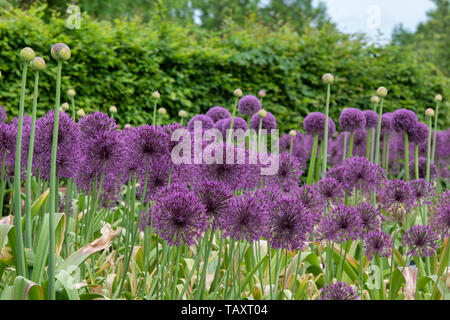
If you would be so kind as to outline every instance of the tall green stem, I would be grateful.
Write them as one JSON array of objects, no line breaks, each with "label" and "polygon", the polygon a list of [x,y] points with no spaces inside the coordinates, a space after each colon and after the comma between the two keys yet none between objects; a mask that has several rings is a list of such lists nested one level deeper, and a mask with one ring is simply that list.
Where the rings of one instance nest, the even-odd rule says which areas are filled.
[{"label": "tall green stem", "polygon": [[408,182],[409,182],[410,178],[409,169],[409,141],[408,134],[405,130],[404,134],[404,138],[405,142],[404,147],[405,147],[404,154],[404,158],[405,164],[404,162],[405,172],[405,181]]},{"label": "tall green stem", "polygon": [[380,164],[380,146],[381,126],[382,119],[383,105],[384,99],[385,98],[381,97],[379,112],[378,117],[378,122],[376,139],[375,156],[375,162],[376,164]]},{"label": "tall green stem", "polygon": [[[431,156],[431,160],[434,164],[435,160],[435,156],[436,144],[438,125],[438,114],[439,110],[440,102],[438,102],[437,101],[436,106],[434,121],[434,126],[433,143]],[[430,134],[432,132],[430,128]]]},{"label": "tall green stem", "polygon": [[329,111],[330,93],[330,89],[331,85],[332,84],[328,83],[327,88],[326,108],[325,113],[325,121],[324,142],[322,165],[322,171],[324,174],[327,170],[327,163],[328,143],[328,123]]},{"label": "tall green stem", "polygon": [[312,183],[314,172],[316,157],[317,153],[318,141],[318,133],[315,133],[314,136],[313,146],[312,149],[308,171],[307,181],[307,185],[311,185]]},{"label": "tall green stem", "polygon": [[432,119],[430,116],[429,123],[429,131],[427,147],[427,158],[426,177],[426,181],[429,182],[430,180],[430,168],[432,160],[431,144],[432,130]]},{"label": "tall green stem", "polygon": [[156,110],[157,104],[157,99],[155,99],[154,106],[153,114],[153,118],[152,121],[153,119],[152,125],[153,123],[153,127],[156,127],[156,118],[157,114]]},{"label": "tall green stem", "polygon": [[419,179],[419,147],[418,143],[415,143],[415,175],[415,179]]},{"label": "tall green stem", "polygon": [[22,204],[21,197],[21,167],[20,169],[21,161],[22,136],[24,109],[24,103],[26,87],[26,83],[28,63],[23,63],[22,78],[20,97],[18,120],[18,125],[16,143],[15,163],[14,172],[14,208],[15,212],[14,217],[16,245],[16,259],[17,269],[16,271],[17,275],[26,277],[26,272],[24,248],[22,233],[22,217],[21,208]]},{"label": "tall green stem", "polygon": [[72,113],[72,117],[74,122],[76,122],[76,117],[75,102],[74,96],[71,97]]},{"label": "tall green stem", "polygon": [[231,143],[232,131],[234,123],[234,120],[238,103],[239,99],[237,98],[236,97],[234,106],[233,108],[231,121],[230,126],[230,130],[227,138],[227,142],[230,143]]},{"label": "tall green stem", "polygon": [[351,131],[350,136],[348,150],[348,158],[351,158],[352,157],[354,136],[354,131]]}]

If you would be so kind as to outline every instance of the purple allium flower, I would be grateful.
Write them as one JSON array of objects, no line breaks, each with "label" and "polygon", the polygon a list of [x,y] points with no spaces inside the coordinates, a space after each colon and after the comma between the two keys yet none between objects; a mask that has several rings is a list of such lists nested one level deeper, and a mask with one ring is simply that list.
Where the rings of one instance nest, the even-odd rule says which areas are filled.
[{"label": "purple allium flower", "polygon": [[382,208],[392,214],[405,214],[409,213],[414,205],[415,200],[414,191],[410,184],[402,180],[395,179],[393,180],[388,180],[385,185],[384,189],[382,190],[380,195]]},{"label": "purple allium flower", "polygon": [[133,130],[129,140],[127,148],[129,153],[129,157],[131,161],[134,161],[136,166],[145,168],[147,162],[170,156],[169,155],[169,146],[168,142],[170,139],[168,135],[162,130],[155,128],[150,125],[142,125]]},{"label": "purple allium flower", "polygon": [[392,130],[392,115],[394,114],[387,112],[389,113],[384,113],[382,116],[381,131],[383,134],[387,134],[391,132]]},{"label": "purple allium flower", "polygon": [[207,111],[206,116],[210,117],[214,122],[215,123],[216,123],[220,120],[224,119],[231,118],[231,115],[229,111],[225,108],[218,106],[214,106]]},{"label": "purple allium flower", "polygon": [[[32,119],[32,117],[26,114],[24,114],[23,117],[23,127],[31,127]],[[18,125],[18,115],[11,120],[11,125],[15,126],[17,129]]]},{"label": "purple allium flower", "polygon": [[[140,184],[138,192],[139,192],[141,199],[144,191],[146,175],[147,175],[147,182],[146,191],[145,202],[149,202],[159,197],[161,192],[168,184],[170,172],[170,167],[171,161],[170,157],[166,156],[167,157],[155,159],[149,162],[149,166],[146,172],[145,165],[141,167],[138,172]],[[173,175],[172,180],[173,182]]]},{"label": "purple allium flower", "polygon": [[383,173],[383,170],[377,165],[371,162],[365,157],[351,157],[353,158],[346,159],[343,164],[344,169],[343,176],[344,183],[347,187],[369,192],[380,186],[384,181],[383,176],[379,176],[379,173]]},{"label": "purple allium flower", "polygon": [[371,128],[377,128],[378,122],[378,114],[375,112],[371,110],[364,110],[363,113],[365,117],[366,121],[366,129]]},{"label": "purple allium flower", "polygon": [[372,230],[365,238],[365,254],[370,261],[376,253],[381,257],[387,257],[391,255],[392,251],[392,241],[389,235],[380,230]]},{"label": "purple allium flower", "polygon": [[344,242],[351,239],[355,240],[361,236],[362,228],[362,222],[359,213],[355,208],[346,206],[342,204],[340,204],[335,207],[320,221],[318,231],[322,238],[340,243]]},{"label": "purple allium flower", "polygon": [[241,114],[245,116],[251,116],[256,113],[262,108],[260,100],[256,97],[252,95],[246,95],[239,100],[238,105],[238,109],[240,113]]},{"label": "purple allium flower", "polygon": [[[423,157],[419,157],[419,163],[418,167],[419,171],[419,178],[424,179],[426,178],[427,160],[427,158]],[[430,164],[430,179],[432,180],[436,179],[438,175],[438,171],[436,166],[432,161]],[[415,160],[414,158],[410,161],[409,166],[410,172],[413,173],[415,172]]]},{"label": "purple allium flower", "polygon": [[[319,137],[323,139],[325,128],[325,120],[326,116],[322,113],[318,112],[310,112],[305,118],[303,122],[303,127],[306,133],[312,136],[316,133],[318,133]],[[336,126],[333,120],[329,116],[328,121],[328,137],[332,137],[336,130]]]},{"label": "purple allium flower", "polygon": [[407,132],[408,132],[409,141],[419,144],[424,141],[427,141],[429,132],[429,129],[427,125],[421,122],[417,122],[413,127],[408,128]]},{"label": "purple allium flower", "polygon": [[317,300],[358,300],[359,298],[356,293],[354,289],[350,286],[343,282],[336,282],[329,285],[325,285],[322,289],[320,298]]},{"label": "purple allium flower", "polygon": [[[276,119],[271,112],[267,112],[267,116],[262,120],[262,128],[260,129],[264,129],[268,130],[269,133],[271,129],[276,129],[277,124],[276,123]],[[260,119],[261,119],[258,113],[253,114],[253,115],[250,120],[250,128],[256,130],[254,131],[258,131],[259,127]]]},{"label": "purple allium flower", "polygon": [[430,223],[433,228],[441,235],[442,239],[448,238],[450,235],[450,204],[448,203],[443,203],[438,206],[434,212],[430,219]]},{"label": "purple allium flower", "polygon": [[347,189],[348,189],[346,185],[345,184],[346,182],[344,178],[345,168],[343,165],[338,165],[340,166],[336,166],[330,169],[325,173],[325,177],[330,178],[332,178],[336,180],[348,191]]},{"label": "purple allium flower", "polygon": [[358,129],[365,129],[366,123],[366,119],[364,115],[359,109],[353,108],[344,108],[341,114],[339,119],[339,123],[343,131],[347,131],[349,132],[354,131]]},{"label": "purple allium flower", "polygon": [[392,118],[392,125],[393,129],[397,132],[404,132],[411,128],[415,126],[418,121],[417,115],[412,111],[405,109],[398,109],[393,113]]},{"label": "purple allium flower", "polygon": [[205,130],[210,129],[214,127],[214,122],[210,117],[205,115],[200,114],[195,116],[190,119],[187,125],[187,129],[190,131],[194,131],[194,126],[196,121],[201,122],[202,128],[202,130]]},{"label": "purple allium flower", "polygon": [[367,232],[375,230],[380,230],[382,221],[382,217],[380,209],[379,209],[374,206],[369,202],[361,202],[355,207],[361,219],[363,231]]},{"label": "purple allium flower", "polygon": [[[65,113],[59,113],[58,143],[57,148],[56,163],[57,165],[56,172],[59,178],[72,178],[76,177],[78,169],[80,156],[80,131],[77,124]],[[55,114],[53,109],[43,117],[36,121],[36,128],[34,145],[33,168],[35,172],[39,171],[42,179],[49,180],[50,174],[52,147]],[[24,151],[28,152],[28,140],[24,147]]]},{"label": "purple allium flower", "polygon": [[419,179],[417,180],[411,180],[410,183],[413,189],[415,197],[416,206],[432,205],[432,200],[434,196],[434,189],[431,183],[428,182],[424,179]]},{"label": "purple allium flower", "polygon": [[319,193],[316,186],[312,186],[304,185],[295,193],[295,195],[300,204],[304,206],[305,208],[309,210],[313,218],[314,223],[318,223],[322,217],[324,206],[325,208],[326,203],[325,199]]},{"label": "purple allium flower", "polygon": [[317,183],[318,191],[322,196],[325,199],[329,201],[337,203],[341,201],[344,196],[344,189],[341,183],[339,183],[336,179],[332,178],[324,177]]},{"label": "purple allium flower", "polygon": [[78,122],[81,133],[81,140],[84,141],[91,139],[95,139],[98,134],[105,132],[113,131],[117,131],[118,127],[115,122],[116,121],[108,116],[108,115],[101,112],[95,112],[95,113],[87,115],[81,118]]},{"label": "purple allium flower", "polygon": [[426,225],[415,225],[407,230],[402,239],[403,245],[409,247],[408,255],[421,257],[428,256],[433,256],[438,245],[438,237],[431,228],[430,226]]},{"label": "purple allium flower", "polygon": [[303,171],[300,164],[295,157],[289,155],[289,153],[282,153],[279,157],[279,165],[277,173],[273,175],[266,176],[266,182],[269,184],[275,184],[283,188],[288,187],[292,185],[298,186],[299,182],[300,182],[300,178],[303,173]]},{"label": "purple allium flower", "polygon": [[0,126],[0,167],[3,160],[3,155],[5,158],[5,166],[13,166],[15,161],[16,140],[17,138],[17,130],[14,126],[9,124],[1,123]]},{"label": "purple allium flower", "polygon": [[[248,128],[247,123],[243,118],[238,117],[234,117],[233,124],[233,130],[237,130],[241,129],[245,132],[246,132]],[[227,130],[229,130],[231,126],[231,122],[232,118],[226,118],[221,124],[221,128],[219,129],[221,132],[224,140],[226,140],[227,136]]]},{"label": "purple allium flower", "polygon": [[202,234],[207,228],[207,223],[208,219],[205,207],[198,198],[193,191],[189,190],[186,186],[175,184],[167,188],[161,193],[165,196],[158,199],[154,207],[154,227],[158,234],[171,245],[175,245],[180,246],[184,244],[188,246],[195,245]]},{"label": "purple allium flower", "polygon": [[0,124],[5,123],[7,118],[7,115],[6,111],[3,106],[0,106]]},{"label": "purple allium flower", "polygon": [[268,214],[261,202],[251,194],[244,194],[240,196],[236,196],[230,199],[231,203],[229,209],[223,213],[218,221],[220,228],[224,230],[223,238],[229,236],[236,240],[258,241],[261,237],[266,236],[267,232],[266,228],[269,220]]},{"label": "purple allium flower", "polygon": [[216,224],[216,220],[220,218],[229,208],[230,204],[230,200],[233,195],[231,191],[225,183],[216,181],[210,181],[206,180],[194,185],[193,189],[199,199],[204,205],[206,209],[206,215],[214,220],[212,226],[214,230]]},{"label": "purple allium flower", "polygon": [[269,215],[269,242],[273,248],[277,249],[300,250],[304,248],[309,234],[313,229],[313,223],[311,215],[308,209],[299,204],[294,197],[283,196],[275,201]]}]

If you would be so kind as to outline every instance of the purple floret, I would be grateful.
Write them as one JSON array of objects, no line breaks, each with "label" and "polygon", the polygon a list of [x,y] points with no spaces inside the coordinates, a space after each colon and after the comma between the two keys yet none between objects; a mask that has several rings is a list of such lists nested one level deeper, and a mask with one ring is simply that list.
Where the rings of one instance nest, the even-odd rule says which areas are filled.
[{"label": "purple floret", "polygon": [[431,228],[430,226],[426,225],[414,225],[408,230],[407,230],[402,239],[402,244],[409,247],[408,255],[422,257],[429,256],[429,257],[433,256],[438,246],[438,237]]},{"label": "purple floret", "polygon": [[429,133],[429,129],[427,125],[421,122],[417,122],[415,126],[412,127],[407,130],[408,134],[409,140],[414,143],[419,144],[422,142],[427,141]]},{"label": "purple floret", "polygon": [[339,123],[343,131],[347,131],[349,132],[354,131],[358,129],[365,129],[366,123],[366,119],[364,115],[359,109],[353,108],[345,108],[341,113],[339,120]]},{"label": "purple floret", "polygon": [[343,282],[337,282],[330,285],[325,285],[322,289],[320,298],[317,300],[358,300],[359,298],[356,293],[354,289],[350,286]]},{"label": "purple floret", "polygon": [[377,128],[378,122],[378,114],[375,112],[371,110],[364,110],[363,113],[365,117],[366,121],[366,129],[373,128]]},{"label": "purple floret", "polygon": [[0,106],[0,124],[5,123],[7,118],[7,115],[6,111],[3,106]]},{"label": "purple floret", "polygon": [[339,204],[330,211],[319,223],[318,233],[322,239],[326,239],[334,242],[341,243],[351,239],[356,240],[361,236],[362,228],[362,222],[359,213],[355,208],[346,206],[342,204]]},{"label": "purple floret", "polygon": [[206,116],[210,117],[216,124],[219,120],[230,118],[231,118],[231,115],[229,111],[225,108],[218,106],[214,106],[207,111]]},{"label": "purple floret", "polygon": [[398,109],[393,113],[392,118],[392,125],[393,129],[397,132],[403,132],[407,131],[412,128],[417,124],[418,120],[417,115],[413,111],[405,109]]},{"label": "purple floret", "polygon": [[238,109],[240,113],[244,116],[251,116],[256,113],[262,108],[260,100],[256,97],[252,95],[246,95],[239,100],[238,105]]},{"label": "purple floret", "polygon": [[[271,112],[267,112],[267,116],[262,120],[262,128],[260,129],[267,129],[269,134],[271,129],[276,129],[276,126],[277,128],[276,119]],[[255,113],[251,118],[250,123],[250,128],[256,131],[258,131],[260,120],[261,119],[258,114],[259,113]]]},{"label": "purple floret", "polygon": [[205,115],[200,114],[195,116],[190,119],[187,125],[187,129],[190,131],[194,131],[194,128],[195,122],[200,122],[202,130],[205,130],[210,129],[214,127],[214,122],[210,117]]},{"label": "purple floret", "polygon": [[364,244],[365,248],[365,254],[370,261],[377,253],[381,257],[387,257],[391,255],[392,251],[392,241],[389,235],[380,230],[373,230],[366,236]]}]

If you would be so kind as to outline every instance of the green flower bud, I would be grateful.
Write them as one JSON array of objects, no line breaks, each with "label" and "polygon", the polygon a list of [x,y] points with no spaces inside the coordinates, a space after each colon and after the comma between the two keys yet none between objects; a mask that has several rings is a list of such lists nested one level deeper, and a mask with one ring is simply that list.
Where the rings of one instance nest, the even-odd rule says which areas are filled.
[{"label": "green flower bud", "polygon": [[126,129],[130,129],[131,127],[131,125],[129,124],[125,124],[124,128]]},{"label": "green flower bud", "polygon": [[425,115],[428,117],[434,117],[435,113],[433,109],[429,108],[427,110],[426,108]]},{"label": "green flower bud", "polygon": [[162,108],[159,108],[157,112],[159,112],[157,113],[161,115],[165,115],[167,114],[167,110],[165,108],[161,107]]},{"label": "green flower bud", "polygon": [[110,106],[109,108],[109,112],[114,114],[117,113],[117,107],[115,106]]},{"label": "green flower bud", "polygon": [[68,103],[66,102],[64,102],[61,106],[62,109],[65,110],[69,110],[69,106],[70,107]]},{"label": "green flower bud", "polygon": [[79,109],[77,112],[77,116],[82,117],[84,117],[86,115],[83,109]]},{"label": "green flower bud", "polygon": [[374,103],[379,103],[380,101],[379,97],[375,95],[376,96],[372,96],[371,98],[371,102]]},{"label": "green flower bud", "polygon": [[69,97],[74,97],[76,95],[76,91],[73,89],[68,89],[67,94]]},{"label": "green flower bud", "polygon": [[258,96],[262,98],[266,96],[266,91],[264,90],[259,90],[258,92]]},{"label": "green flower bud", "polygon": [[235,90],[234,90],[233,94],[237,97],[242,97],[243,94],[241,89],[237,89]]},{"label": "green flower bud", "polygon": [[322,76],[322,82],[325,84],[333,84],[334,82],[334,77],[331,73],[327,73]]},{"label": "green flower bud", "polygon": [[160,93],[157,91],[155,91],[152,95],[153,98],[157,100],[160,99]]},{"label": "green flower bud", "polygon": [[69,47],[66,44],[62,43],[56,43],[51,49],[51,55],[53,59],[59,60],[66,61],[70,59],[71,55],[71,51]]},{"label": "green flower bud", "polygon": [[290,130],[289,133],[290,136],[295,137],[297,134],[298,133],[294,130]]},{"label": "green flower bud", "polygon": [[441,102],[443,99],[442,95],[438,94],[435,96],[435,101],[437,102]]},{"label": "green flower bud", "polygon": [[20,52],[20,57],[22,61],[27,62],[31,62],[35,57],[35,53],[33,49],[29,47],[24,47]]},{"label": "green flower bud", "polygon": [[44,59],[40,57],[35,57],[30,63],[30,67],[35,71],[43,71],[46,67],[46,63]]},{"label": "green flower bud", "polygon": [[181,110],[178,112],[178,116],[182,118],[188,117],[187,116],[187,112],[183,110]]},{"label": "green flower bud", "polygon": [[267,113],[264,109],[260,109],[258,112],[258,116],[262,118],[265,118],[267,115]]},{"label": "green flower bud", "polygon": [[388,91],[387,90],[385,87],[379,87],[376,92],[376,95],[380,97],[384,97],[387,96]]}]

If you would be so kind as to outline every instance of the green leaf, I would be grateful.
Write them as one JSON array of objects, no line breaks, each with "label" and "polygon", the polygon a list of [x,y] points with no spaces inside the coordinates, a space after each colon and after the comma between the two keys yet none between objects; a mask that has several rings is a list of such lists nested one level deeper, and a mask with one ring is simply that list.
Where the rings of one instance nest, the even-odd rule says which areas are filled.
[{"label": "green leaf", "polygon": [[12,299],[17,300],[44,300],[44,295],[42,287],[34,282],[27,279],[21,276],[15,278],[12,290]]}]

